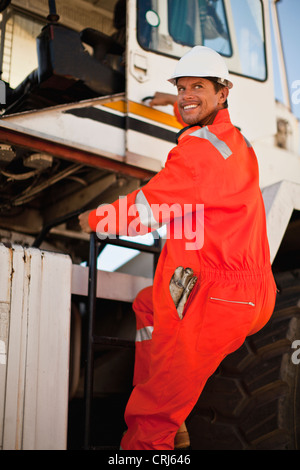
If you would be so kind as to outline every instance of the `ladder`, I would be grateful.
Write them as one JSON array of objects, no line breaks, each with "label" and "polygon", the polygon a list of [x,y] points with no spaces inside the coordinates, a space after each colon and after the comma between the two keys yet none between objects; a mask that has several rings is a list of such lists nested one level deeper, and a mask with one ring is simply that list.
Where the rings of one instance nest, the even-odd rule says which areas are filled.
[{"label": "ladder", "polygon": [[107,237],[105,240],[98,240],[96,233],[92,233],[90,237],[88,297],[88,319],[87,348],[84,389],[84,449],[87,450],[91,448],[91,410],[93,395],[94,354],[95,345],[110,345],[113,347],[134,347],[134,342],[114,337],[100,336],[95,334],[94,328],[95,324],[96,306],[97,280],[97,261],[99,254],[99,250],[102,250],[107,244],[111,244],[150,253],[153,254],[153,273],[155,271],[161,250],[161,240],[156,232],[153,232],[154,238],[154,244],[151,246],[125,240],[118,237],[112,238]]}]

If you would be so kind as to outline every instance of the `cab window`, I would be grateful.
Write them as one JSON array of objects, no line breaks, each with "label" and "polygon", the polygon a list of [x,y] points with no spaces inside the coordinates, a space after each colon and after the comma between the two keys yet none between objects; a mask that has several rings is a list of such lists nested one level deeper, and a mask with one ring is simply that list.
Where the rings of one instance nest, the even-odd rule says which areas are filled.
[{"label": "cab window", "polygon": [[228,65],[231,72],[260,80],[266,80],[266,65],[263,8],[261,0],[190,0],[186,1],[180,0],[138,0],[138,22],[137,27],[138,41],[143,48],[172,57],[180,58],[192,47],[196,45],[203,45],[214,49],[228,60]]}]

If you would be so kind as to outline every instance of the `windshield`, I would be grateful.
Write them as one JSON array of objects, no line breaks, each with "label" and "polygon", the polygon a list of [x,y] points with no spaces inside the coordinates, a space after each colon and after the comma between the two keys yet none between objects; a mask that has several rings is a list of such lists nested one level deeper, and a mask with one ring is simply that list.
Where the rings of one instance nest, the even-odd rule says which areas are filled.
[{"label": "windshield", "polygon": [[265,40],[264,33],[263,12],[261,0],[144,0],[138,0],[138,41],[144,49],[179,58],[191,48],[196,45],[203,45],[210,47],[229,59],[228,63],[230,71],[236,73],[260,80],[266,80]]}]

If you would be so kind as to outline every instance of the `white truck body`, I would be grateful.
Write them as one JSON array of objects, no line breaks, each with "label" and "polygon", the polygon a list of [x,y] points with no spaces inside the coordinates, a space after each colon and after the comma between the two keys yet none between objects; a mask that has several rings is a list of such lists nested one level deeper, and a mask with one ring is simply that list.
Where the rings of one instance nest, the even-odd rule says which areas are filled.
[{"label": "white truck body", "polygon": [[[21,192],[14,200],[13,209],[20,207],[24,212],[12,223],[8,223],[5,214],[0,216],[0,314],[0,449],[65,449],[67,445],[67,421],[69,393],[69,355],[71,304],[72,296],[87,296],[88,268],[83,266],[62,248],[45,243],[40,249],[28,247],[42,228],[48,214],[53,220],[56,208],[59,214],[65,214],[94,200],[99,180],[79,187],[77,200],[68,198],[49,207],[25,206],[35,198],[34,187]],[[162,168],[168,153],[175,144],[175,135],[181,127],[175,118],[172,106],[153,109],[143,99],[159,91],[175,94],[175,89],[168,81],[178,57],[189,46],[176,45],[168,30],[168,1],[164,0],[154,1],[159,19],[159,41],[172,52],[165,54],[142,46],[137,37],[137,0],[127,0],[126,88],[123,92],[45,107],[4,114],[0,120],[0,142],[3,149],[20,148],[33,154],[49,155],[68,164],[60,178],[76,177],[78,181],[83,167],[103,171],[102,189],[108,200],[133,189]],[[239,127],[256,151],[260,169],[260,183],[266,207],[267,225],[272,263],[276,257],[294,211],[300,211],[300,170],[298,122],[290,110],[285,72],[281,67],[286,103],[275,103],[271,42],[271,19],[277,35],[276,2],[266,0],[253,2],[258,28],[265,36],[266,78],[257,80],[240,72],[242,58],[236,54],[239,42],[233,10],[235,2],[225,0],[224,5],[231,38],[232,55],[225,57],[235,85],[230,93],[229,108],[233,124]],[[148,276],[117,272],[109,273],[100,270],[97,297],[131,303],[139,290],[153,282]],[[89,21],[97,12],[97,18],[103,17],[103,24],[112,24],[112,2],[103,2],[102,8],[87,1],[75,1],[73,7],[75,12],[85,11]],[[49,232],[62,237],[66,247],[70,238],[87,243],[89,236],[60,224]],[[13,1],[11,7],[45,16],[47,8],[42,1],[26,2]],[[65,24],[80,30],[80,18],[70,19],[62,1],[57,1],[57,10]],[[279,145],[279,122],[285,123],[284,143]],[[35,220],[34,231],[23,221],[30,216]],[[9,181],[18,181],[18,176],[6,173]],[[129,178],[124,187],[120,175]],[[279,46],[277,51],[282,65],[282,52]],[[36,197],[43,191],[43,187],[37,187]],[[86,187],[90,184],[91,195],[87,194]]]}]

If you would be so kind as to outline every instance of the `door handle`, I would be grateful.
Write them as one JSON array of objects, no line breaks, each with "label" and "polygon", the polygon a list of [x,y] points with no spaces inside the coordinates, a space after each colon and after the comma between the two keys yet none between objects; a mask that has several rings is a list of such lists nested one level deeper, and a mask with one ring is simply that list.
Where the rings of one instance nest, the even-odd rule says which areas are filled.
[{"label": "door handle", "polygon": [[141,54],[136,52],[132,52],[131,57],[131,73],[136,79],[138,81],[142,83],[148,80],[148,62],[147,57]]}]

